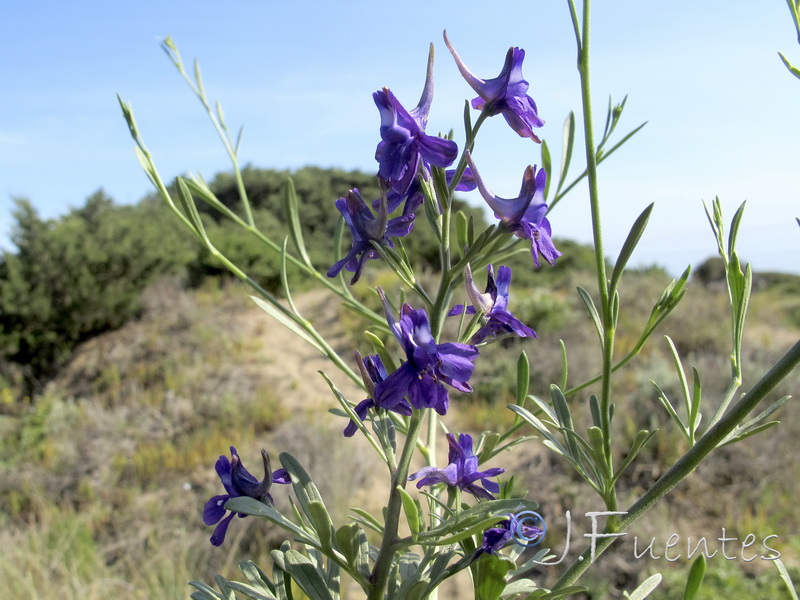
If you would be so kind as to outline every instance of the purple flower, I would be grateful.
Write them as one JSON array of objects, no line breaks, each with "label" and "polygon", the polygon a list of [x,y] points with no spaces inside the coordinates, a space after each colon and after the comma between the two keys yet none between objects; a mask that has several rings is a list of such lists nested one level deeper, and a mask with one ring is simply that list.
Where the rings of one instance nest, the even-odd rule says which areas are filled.
[{"label": "purple flower", "polygon": [[521,238],[532,240],[531,254],[536,267],[540,266],[538,256],[541,255],[551,266],[561,254],[555,247],[551,237],[551,226],[545,216],[548,207],[544,199],[544,189],[546,181],[546,172],[542,169],[537,170],[535,164],[527,167],[523,176],[520,194],[517,198],[507,199],[496,196],[488,189],[479,174],[468,151],[467,160],[472,170],[479,192],[492,209],[495,216],[503,222],[509,231]]},{"label": "purple flower", "polygon": [[[457,441],[454,434],[446,434],[449,446],[448,466],[443,469],[432,467],[426,467],[408,477],[409,481],[421,478],[416,487],[445,483],[449,486],[457,487],[478,497],[490,500],[494,498],[492,494],[499,492],[499,485],[487,478],[496,476],[504,472],[503,468],[494,468],[483,471],[478,471],[478,459],[473,452],[473,441],[471,436],[467,434],[459,434]],[[479,479],[483,487],[478,484]]]},{"label": "purple flower", "polygon": [[402,237],[408,235],[413,227],[414,217],[413,211],[388,220],[387,200],[383,196],[379,202],[377,214],[372,213],[356,188],[348,191],[345,198],[339,198],[335,203],[344,218],[353,238],[351,249],[345,257],[333,265],[327,273],[328,277],[336,277],[343,268],[355,273],[350,283],[355,284],[360,278],[364,263],[367,259],[379,258],[379,254],[372,244],[373,241],[393,247],[390,237]]},{"label": "purple flower", "polygon": [[437,344],[432,335],[427,314],[424,309],[412,309],[407,303],[402,306],[399,323],[395,318],[382,289],[377,289],[384,304],[387,320],[393,333],[405,351],[408,360],[375,387],[375,404],[389,410],[397,410],[407,396],[413,408],[433,408],[440,414],[445,414],[449,404],[449,395],[444,383],[458,390],[468,392],[473,391],[467,382],[474,369],[473,360],[478,356],[478,349],[471,345],[459,343]]},{"label": "purple flower", "polygon": [[473,108],[484,111],[490,116],[502,114],[512,129],[522,137],[528,137],[537,142],[541,142],[531,128],[544,126],[544,121],[538,117],[537,107],[533,99],[527,95],[529,84],[522,76],[521,67],[526,52],[518,47],[509,48],[501,73],[494,79],[485,80],[477,77],[468,70],[451,44],[445,30],[444,40],[455,60],[459,70],[467,82],[480,96],[472,100]]},{"label": "purple flower", "polygon": [[427,75],[422,95],[418,104],[413,110],[407,111],[399,102],[388,88],[374,93],[373,97],[381,116],[380,133],[382,140],[377,146],[375,158],[379,163],[379,177],[391,188],[402,195],[407,193],[421,166],[448,167],[455,159],[458,153],[457,145],[453,141],[425,134],[425,130],[433,94],[433,52],[431,47],[428,63]]},{"label": "purple flower", "polygon": [[284,468],[271,472],[270,459],[265,449],[261,451],[265,473],[264,479],[260,481],[250,474],[242,464],[235,447],[230,446],[231,456],[230,460],[224,455],[219,457],[216,464],[216,470],[227,493],[210,498],[205,505],[203,512],[203,520],[206,525],[218,524],[210,539],[211,543],[216,546],[220,546],[223,542],[230,522],[235,514],[243,518],[246,514],[230,512],[226,518],[225,503],[232,498],[244,496],[250,497],[269,505],[275,504],[269,490],[273,483],[289,484],[291,480]]},{"label": "purple flower", "polygon": [[[375,402],[374,398],[376,385],[387,379],[388,375],[379,355],[368,355],[362,359],[357,351],[356,356],[364,383],[370,397],[362,401],[354,407],[354,411],[362,422],[366,417],[369,409],[377,407],[386,408]],[[398,403],[389,409],[404,415],[411,415],[412,410],[407,401],[403,399]],[[344,437],[351,437],[355,434],[358,428],[356,422],[351,420],[344,431]]]},{"label": "purple flower", "polygon": [[[495,282],[493,266],[487,265],[487,284],[485,292],[481,294],[475,285],[469,264],[467,264],[465,278],[467,293],[473,305],[466,308],[466,312],[470,314],[482,313],[486,320],[484,325],[476,332],[470,340],[474,345],[483,341],[487,336],[496,337],[503,334],[515,334],[521,337],[537,337],[535,331],[528,327],[507,310],[509,289],[512,275],[511,268],[504,266],[499,267],[497,280]],[[457,305],[449,312],[449,316],[460,315],[464,310],[464,305]]]},{"label": "purple flower", "polygon": [[524,524],[528,521],[524,520],[520,528],[519,519],[514,515],[510,515],[510,518],[499,523],[494,528],[490,528],[484,531],[482,544],[476,551],[473,557],[473,560],[477,559],[482,553],[494,554],[513,540],[516,534],[523,542],[528,543],[539,538],[543,537],[544,530],[536,526]]}]

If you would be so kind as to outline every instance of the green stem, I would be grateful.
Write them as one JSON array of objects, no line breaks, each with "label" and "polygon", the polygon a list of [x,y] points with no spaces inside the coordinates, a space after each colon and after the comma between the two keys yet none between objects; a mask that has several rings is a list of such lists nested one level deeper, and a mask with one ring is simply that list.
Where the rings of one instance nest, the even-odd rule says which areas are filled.
[{"label": "green stem", "polygon": [[395,554],[397,550],[398,532],[402,502],[401,496],[397,489],[398,486],[405,488],[410,463],[423,420],[421,411],[416,411],[411,417],[411,421],[398,466],[392,478],[389,500],[386,515],[384,534],[374,568],[370,578],[371,584],[368,600],[382,600]]},{"label": "green stem", "polygon": [[[608,472],[613,473],[611,446],[611,413],[610,404],[611,390],[610,386],[613,363],[613,351],[615,331],[604,258],[598,185],[596,149],[594,135],[590,75],[590,8],[591,0],[583,0],[583,20],[578,65],[581,82],[581,88],[588,181],[598,287],[600,294],[604,332],[603,345],[603,361],[600,402],[601,410],[601,427],[603,434],[604,457]],[[616,495],[613,486],[604,497],[609,510],[616,510]],[[576,34],[577,36],[577,22],[575,21]]]},{"label": "green stem", "polygon": [[[786,376],[800,364],[800,340],[751,388],[743,398],[680,459],[628,510],[627,515],[623,518],[617,531],[624,532],[694,470],[757,406]],[[591,547],[588,547],[581,555],[558,580],[552,589],[557,590],[572,585],[590,566]],[[595,556],[599,556],[617,538],[602,538],[595,544]]]}]

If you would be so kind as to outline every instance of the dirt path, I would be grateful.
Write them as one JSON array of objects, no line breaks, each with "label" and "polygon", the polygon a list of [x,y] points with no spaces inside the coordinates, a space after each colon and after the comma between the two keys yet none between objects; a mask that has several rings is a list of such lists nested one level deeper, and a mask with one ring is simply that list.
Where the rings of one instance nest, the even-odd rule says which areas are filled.
[{"label": "dirt path", "polygon": [[[289,411],[318,412],[339,406],[319,371],[324,371],[351,401],[359,402],[363,393],[351,380],[334,366],[328,358],[264,312],[254,306],[254,310],[241,314],[240,319],[250,321],[248,328],[263,342],[264,361],[260,366],[263,370],[261,377],[272,383],[274,393],[281,397]],[[354,350],[346,338],[340,320],[340,299],[326,290],[316,290],[299,295],[294,302],[300,314],[312,321],[317,330],[351,367],[355,369]]]}]

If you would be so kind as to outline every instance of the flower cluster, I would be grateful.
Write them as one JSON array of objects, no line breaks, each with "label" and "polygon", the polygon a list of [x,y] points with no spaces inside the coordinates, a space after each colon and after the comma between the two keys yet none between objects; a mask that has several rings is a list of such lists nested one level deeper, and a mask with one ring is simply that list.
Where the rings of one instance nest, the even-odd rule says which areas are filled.
[{"label": "flower cluster", "polygon": [[[207,501],[203,511],[203,520],[206,525],[217,525],[210,539],[211,543],[216,546],[220,546],[224,541],[228,527],[235,513],[231,511],[226,518],[225,504],[230,498],[243,497],[250,497],[266,504],[273,505],[274,501],[269,491],[273,483],[290,484],[289,474],[283,469],[279,469],[274,472],[271,471],[271,462],[268,454],[265,450],[261,451],[265,475],[261,482],[246,470],[241,461],[234,446],[230,447],[231,456],[230,460],[224,455],[220,456],[216,464],[216,470],[227,493],[220,495],[214,496]],[[239,517],[244,518],[246,514],[238,513]]]},{"label": "flower cluster", "polygon": [[[477,189],[505,227],[498,230],[531,240],[533,261],[539,267],[539,255],[552,264],[560,254],[553,244],[544,193],[546,173],[532,165],[525,172],[519,197],[508,200],[494,195],[482,180],[469,151],[465,148],[456,169],[445,170],[459,157],[459,146],[449,138],[425,133],[433,97],[433,49],[431,45],[425,83],[418,105],[408,111],[386,86],[372,95],[380,116],[380,139],[375,152],[381,193],[369,205],[355,188],[334,202],[353,238],[349,251],[327,271],[328,277],[337,277],[344,268],[353,274],[350,284],[358,282],[367,260],[380,258],[383,248],[394,248],[394,239],[410,235],[415,223],[415,210],[426,201],[427,214],[440,240],[445,241],[443,206],[451,206],[440,194]],[[493,265],[488,266],[485,292],[478,291],[469,263],[465,266],[465,283],[471,306],[457,305],[448,314],[479,314],[470,343],[437,341],[427,310],[404,303],[396,312],[381,288],[377,287],[389,329],[405,354],[397,368],[377,354],[356,357],[367,397],[353,407],[354,419],[345,427],[344,436],[352,437],[371,411],[386,410],[405,417],[427,408],[443,416],[449,409],[450,389],[471,393],[470,381],[479,352],[476,344],[504,335],[536,338],[536,333],[508,310],[511,269],[500,265],[496,279]],[[468,70],[444,33],[444,39],[463,77],[478,95],[471,106],[483,114],[472,132],[467,131],[470,149],[482,118],[501,114],[518,135],[540,142],[533,129],[543,126],[534,100],[526,94],[530,86],[520,73],[525,51],[511,47],[499,76],[485,80],[477,77]],[[224,509],[228,499],[247,496],[272,506],[271,485],[291,482],[285,470],[271,471],[269,455],[262,451],[265,475],[260,482],[244,468],[234,446],[230,457],[220,456],[215,466],[226,493],[210,498],[202,514],[206,525],[216,525],[210,543],[221,546],[233,517],[246,515]],[[442,468],[428,466],[407,477],[419,487],[441,484],[473,494],[478,500],[493,500],[501,487],[494,478],[505,472],[501,467],[481,470],[470,434],[448,434],[448,464]],[[497,551],[510,540],[519,526],[512,517],[485,532],[483,543],[474,556]],[[443,303],[453,291],[445,288],[435,304],[422,294],[429,307],[441,312],[435,318],[443,316]],[[536,534],[531,526],[523,534]]]}]

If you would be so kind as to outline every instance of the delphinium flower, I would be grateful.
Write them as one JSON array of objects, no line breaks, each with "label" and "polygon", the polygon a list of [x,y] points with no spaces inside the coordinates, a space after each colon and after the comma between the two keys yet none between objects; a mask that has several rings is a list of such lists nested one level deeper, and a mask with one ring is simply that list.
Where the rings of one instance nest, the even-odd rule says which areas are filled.
[{"label": "delphinium flower", "polygon": [[[495,280],[493,266],[487,265],[487,284],[485,292],[481,294],[476,287],[469,264],[466,265],[465,282],[468,296],[473,305],[466,307],[466,313],[473,314],[480,312],[486,321],[481,328],[470,339],[471,344],[478,344],[488,337],[494,337],[505,334],[514,334],[520,337],[537,337],[535,331],[524,324],[507,309],[512,271],[508,266],[499,266],[497,280]],[[464,305],[457,305],[448,313],[450,316],[459,315],[464,311]]]},{"label": "delphinium flower", "polygon": [[272,472],[269,456],[265,450],[261,451],[265,474],[264,479],[259,481],[244,467],[235,448],[230,446],[231,456],[230,460],[224,455],[219,457],[216,464],[216,470],[227,493],[210,498],[205,505],[203,512],[203,520],[206,525],[217,525],[210,539],[211,543],[216,546],[220,546],[223,542],[229,525],[234,515],[245,517],[243,513],[230,512],[226,518],[224,505],[229,499],[243,496],[250,497],[269,505],[273,505],[274,501],[269,491],[273,483],[289,484],[290,480],[288,473],[283,468]]},{"label": "delphinium flower", "polygon": [[375,158],[379,163],[378,175],[385,186],[394,190],[399,194],[406,195],[415,179],[421,166],[447,167],[456,159],[458,152],[456,142],[439,137],[427,135],[425,131],[433,95],[433,50],[431,46],[425,84],[420,100],[417,106],[409,111],[404,108],[389,89],[385,88],[373,94],[373,98],[379,110],[381,119],[380,133],[382,140],[377,146]]},{"label": "delphinium flower", "polygon": [[484,530],[482,545],[478,548],[473,556],[473,560],[477,559],[483,553],[494,554],[507,545],[514,539],[515,534],[520,536],[520,539],[524,542],[529,542],[543,536],[545,530],[533,525],[527,525],[524,521],[520,528],[519,521],[515,515],[510,515],[510,518],[498,523],[495,527]]},{"label": "delphinium flower", "polygon": [[360,278],[364,263],[368,259],[378,258],[379,254],[372,244],[373,241],[393,247],[392,237],[402,237],[408,235],[413,227],[414,220],[413,207],[410,212],[388,220],[388,208],[385,196],[381,198],[378,205],[377,214],[373,213],[364,201],[356,188],[347,192],[346,197],[336,200],[336,206],[344,218],[353,238],[351,249],[345,257],[333,265],[327,273],[328,277],[336,277],[343,268],[354,273],[350,283],[355,284]]},{"label": "delphinium flower", "polygon": [[471,436],[467,434],[459,434],[458,440],[454,434],[448,433],[447,438],[449,446],[448,465],[442,469],[434,467],[426,467],[409,476],[409,480],[420,479],[417,484],[417,488],[443,483],[473,494],[477,497],[490,500],[494,498],[492,494],[499,492],[499,485],[489,479],[505,472],[503,468],[493,468],[482,471],[478,471],[478,459],[473,452],[473,441]]},{"label": "delphinium flower", "polygon": [[471,101],[473,108],[482,111],[490,116],[502,114],[512,129],[522,137],[527,137],[537,142],[542,142],[534,133],[532,128],[544,126],[544,121],[539,118],[537,106],[532,98],[527,93],[530,84],[522,77],[521,66],[526,52],[514,46],[508,50],[502,71],[496,78],[485,80],[477,77],[469,71],[451,44],[445,30],[444,40],[455,60],[458,68],[465,80],[479,96]]},{"label": "delphinium flower", "polygon": [[520,193],[517,198],[507,199],[494,195],[487,187],[480,176],[468,151],[467,159],[481,195],[493,210],[495,217],[501,220],[510,232],[521,238],[532,240],[531,252],[535,266],[540,267],[539,258],[540,254],[551,266],[561,254],[555,247],[551,237],[551,225],[545,216],[548,207],[544,199],[544,189],[547,175],[544,169],[539,169],[534,165],[528,166],[524,173]]},{"label": "delphinium flower", "polygon": [[[369,409],[378,407],[387,408],[403,415],[411,415],[412,411],[411,407],[404,398],[398,403],[390,407],[381,406],[374,401],[376,385],[387,379],[388,375],[379,355],[369,355],[363,358],[356,351],[356,356],[364,383],[369,397],[359,403],[354,407],[354,411],[362,422],[366,417]],[[343,432],[346,437],[352,437],[358,429],[356,422],[351,420]]]},{"label": "delphinium flower", "polygon": [[473,360],[479,355],[476,346],[460,343],[449,343],[437,344],[431,331],[428,316],[424,309],[413,309],[407,304],[402,305],[399,322],[396,320],[382,290],[377,288],[385,309],[388,325],[405,351],[407,359],[399,368],[375,386],[374,398],[377,405],[392,410],[403,402],[406,396],[415,409],[433,408],[440,414],[445,414],[449,404],[449,395],[445,384],[464,392],[472,392],[471,386],[467,383],[474,369]]}]

